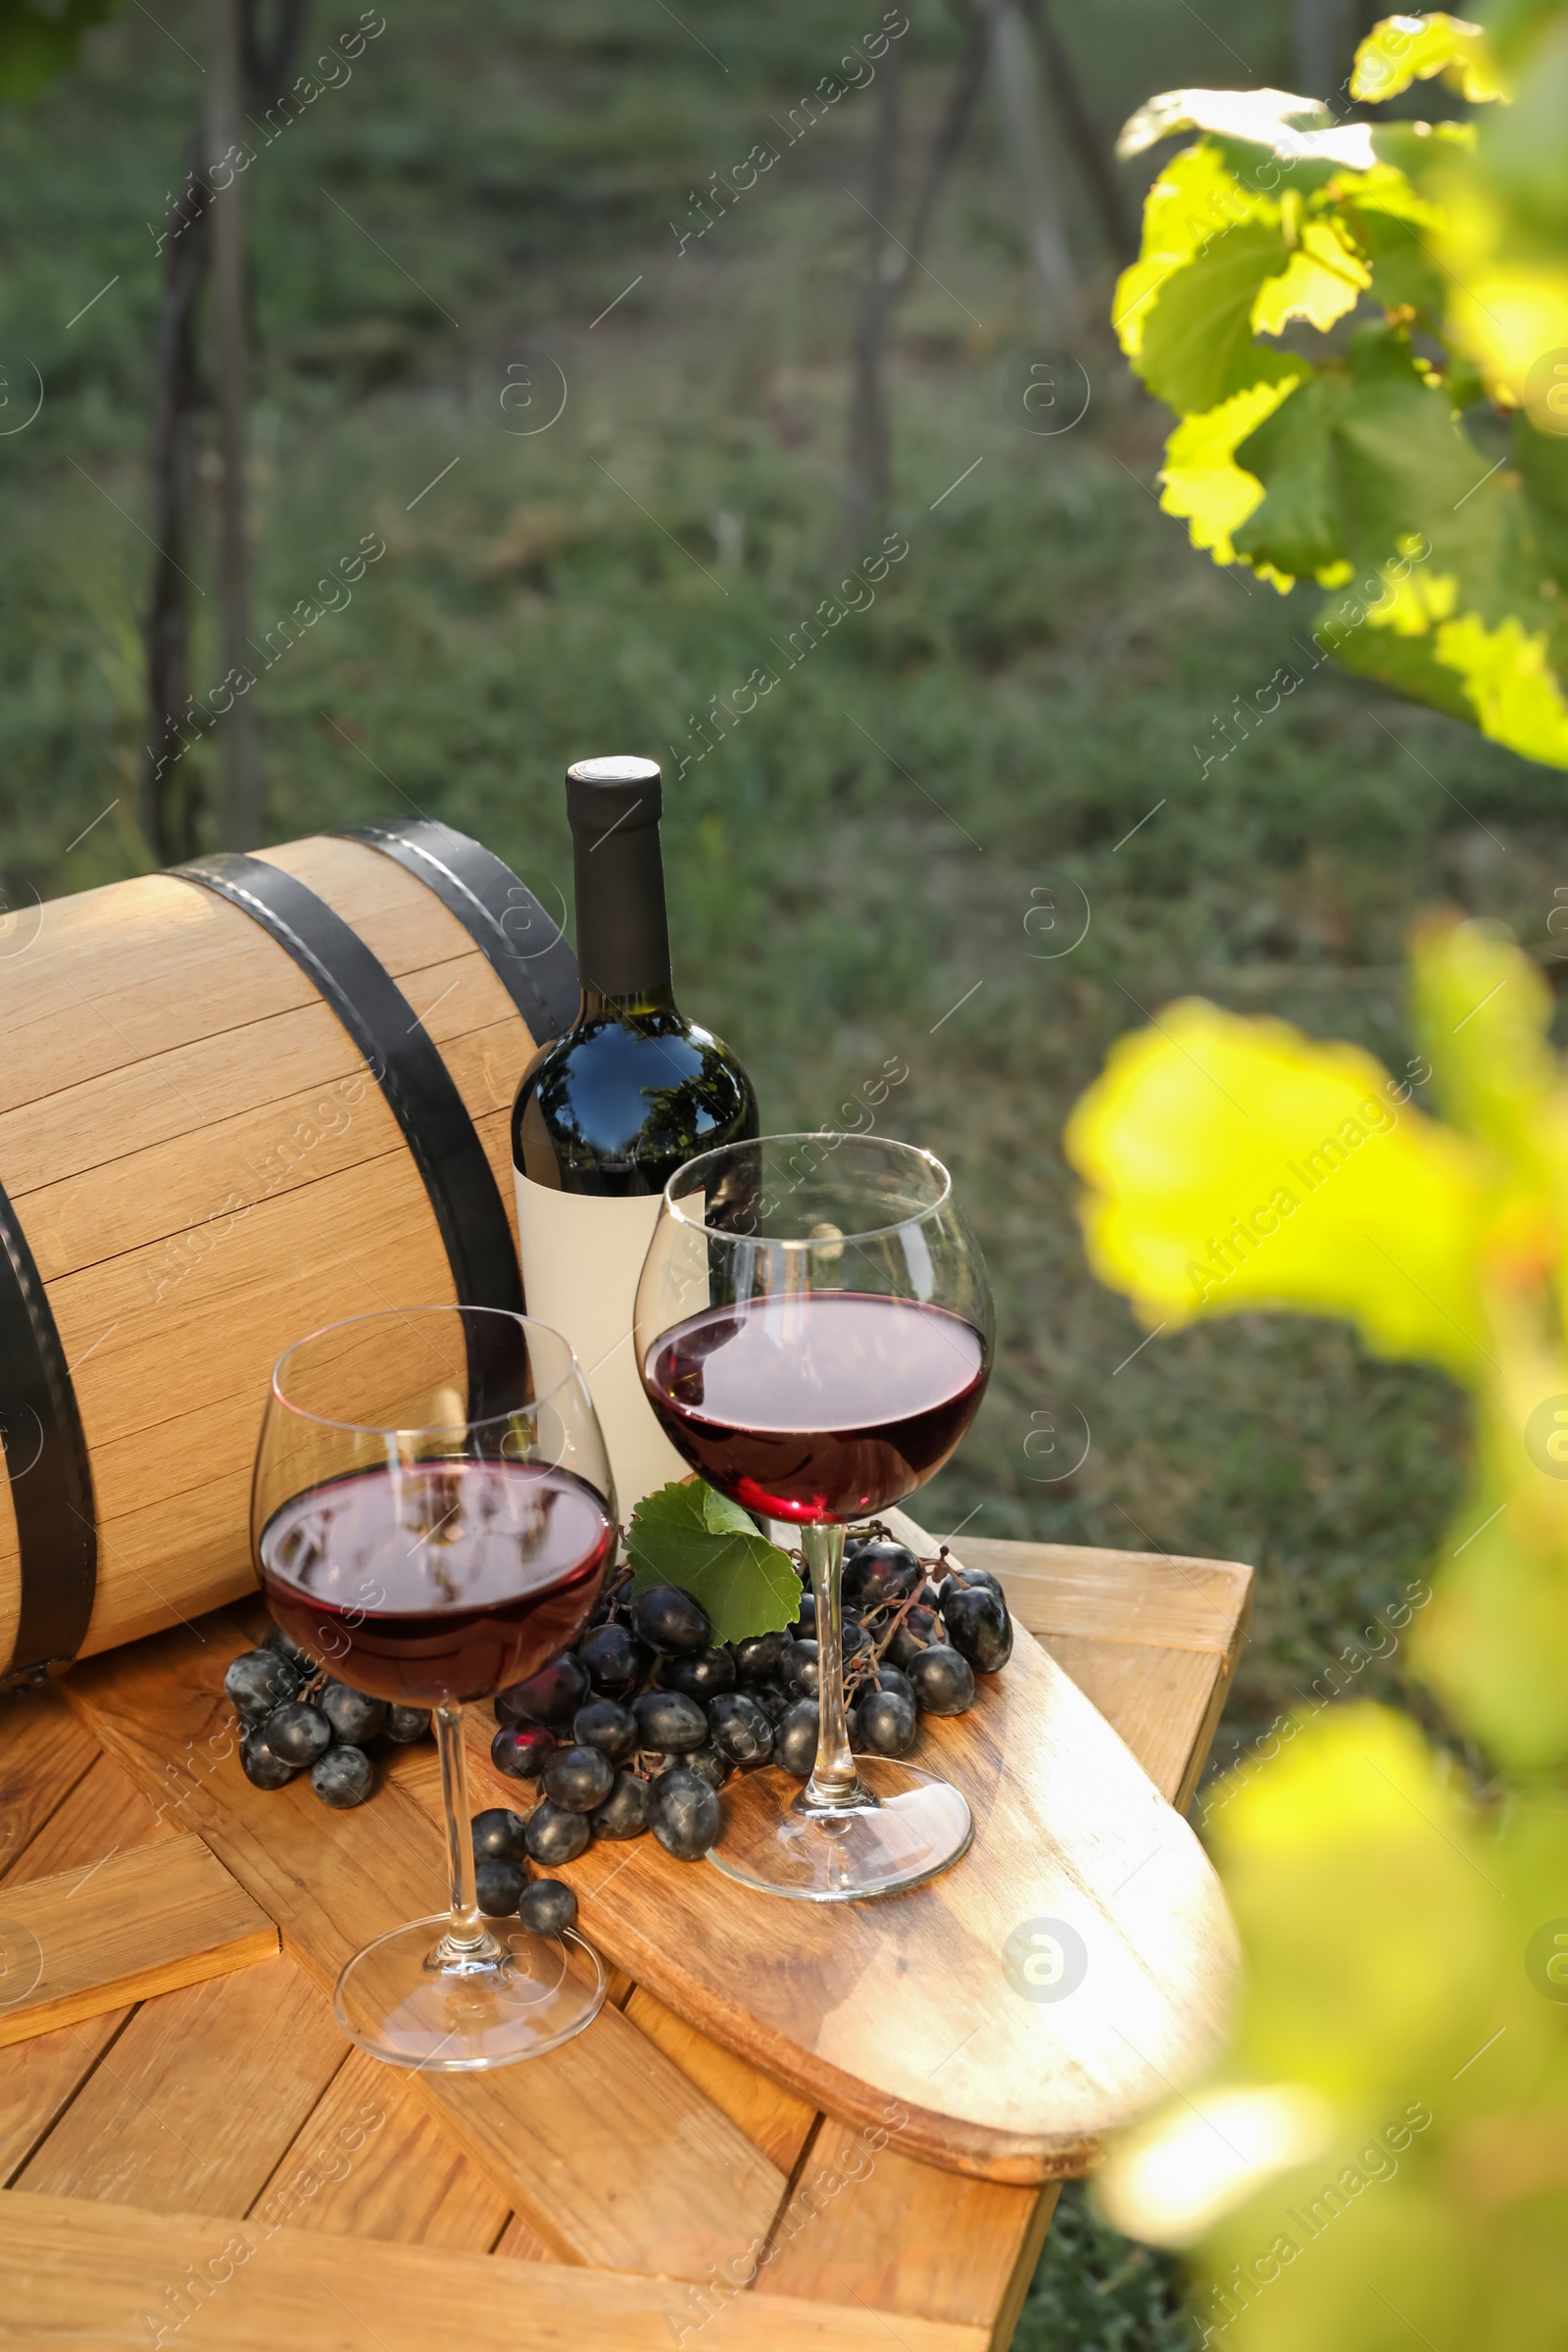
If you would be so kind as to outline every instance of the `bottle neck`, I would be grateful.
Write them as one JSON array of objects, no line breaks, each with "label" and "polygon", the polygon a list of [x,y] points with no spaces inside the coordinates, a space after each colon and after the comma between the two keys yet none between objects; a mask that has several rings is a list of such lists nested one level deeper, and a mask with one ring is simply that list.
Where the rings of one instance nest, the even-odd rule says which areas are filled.
[{"label": "bottle neck", "polygon": [[574,839],[574,870],[578,961],[584,1011],[624,1012],[672,1010],[668,934],[659,829],[656,823],[612,829],[590,841],[579,835]]},{"label": "bottle neck", "polygon": [[622,993],[610,993],[590,986],[585,977],[581,983],[577,1025],[596,1019],[635,1019],[677,1012],[671,982],[666,979],[661,986]]}]

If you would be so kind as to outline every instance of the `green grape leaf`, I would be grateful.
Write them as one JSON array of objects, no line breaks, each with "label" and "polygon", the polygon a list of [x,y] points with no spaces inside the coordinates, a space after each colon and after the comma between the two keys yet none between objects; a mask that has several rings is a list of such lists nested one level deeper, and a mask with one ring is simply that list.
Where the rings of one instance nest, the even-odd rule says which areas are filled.
[{"label": "green grape leaf", "polygon": [[1151,306],[1166,282],[1242,220],[1251,218],[1278,219],[1278,205],[1241,186],[1211,143],[1204,142],[1184,151],[1165,167],[1146,201],[1140,258],[1119,277],[1113,305],[1113,322],[1125,353],[1136,366]]},{"label": "green grape leaf", "polygon": [[1300,383],[1237,449],[1236,463],[1264,483],[1265,497],[1235,534],[1237,551],[1255,563],[1266,563],[1290,576],[1318,575],[1344,560],[1334,423],[1349,393],[1344,377],[1321,372]]},{"label": "green grape leaf", "polygon": [[1371,282],[1370,272],[1339,225],[1329,215],[1308,220],[1283,272],[1266,280],[1258,290],[1250,318],[1253,332],[1279,336],[1289,321],[1300,318],[1322,333],[1352,309]]},{"label": "green grape leaf", "polygon": [[1422,18],[1393,17],[1380,23],[1357,48],[1349,88],[1352,100],[1380,104],[1408,88],[1413,81],[1442,75],[1446,84],[1474,103],[1508,97],[1487,31],[1479,24],[1436,11]]},{"label": "green grape leaf", "polygon": [[[1216,563],[1229,564],[1238,554],[1232,535],[1245,523],[1263,496],[1263,484],[1236,462],[1236,448],[1290,395],[1296,378],[1287,377],[1278,382],[1255,384],[1212,410],[1183,418],[1167,442],[1161,473],[1163,511],[1188,520],[1193,546],[1212,550]],[[1293,583],[1290,577],[1259,565],[1284,594]]]},{"label": "green grape leaf", "polygon": [[1336,419],[1345,537],[1353,563],[1376,565],[1392,557],[1402,536],[1430,533],[1441,568],[1476,566],[1489,533],[1488,464],[1456,423],[1446,389],[1419,368],[1403,333],[1379,325],[1360,330],[1352,339],[1348,355],[1352,382]]},{"label": "green grape leaf", "polygon": [[1239,221],[1162,284],[1143,325],[1140,373],[1152,391],[1181,413],[1203,412],[1259,381],[1277,381],[1299,370],[1290,355],[1266,351],[1252,339],[1252,308],[1265,281],[1286,270],[1291,256],[1279,223],[1255,218]]},{"label": "green grape leaf", "polygon": [[708,1612],[719,1641],[734,1641],[793,1624],[800,1610],[801,1584],[790,1556],[760,1536],[745,1511],[701,1481],[676,1481],[643,1498],[634,1511],[627,1537],[634,1593],[660,1584],[675,1584],[690,1593]]},{"label": "green grape leaf", "polygon": [[1436,650],[1439,662],[1459,676],[1482,732],[1527,758],[1558,768],[1568,768],[1568,707],[1544,632],[1529,630],[1511,613],[1491,629],[1477,612],[1465,612],[1439,625]]},{"label": "green grape leaf", "polygon": [[1337,603],[1322,609],[1315,630],[1343,666],[1409,699],[1439,710],[1468,726],[1475,727],[1477,715],[1458,675],[1438,660],[1435,633],[1407,634],[1392,628],[1368,625],[1346,628]]},{"label": "green grape leaf", "polygon": [[1250,91],[1191,88],[1164,93],[1150,100],[1128,120],[1118,137],[1115,153],[1123,159],[1139,154],[1171,134],[1196,129],[1246,147],[1289,157],[1293,162],[1308,158],[1362,169],[1372,160],[1368,127],[1354,123],[1333,128],[1330,111],[1317,100],[1269,88]]}]

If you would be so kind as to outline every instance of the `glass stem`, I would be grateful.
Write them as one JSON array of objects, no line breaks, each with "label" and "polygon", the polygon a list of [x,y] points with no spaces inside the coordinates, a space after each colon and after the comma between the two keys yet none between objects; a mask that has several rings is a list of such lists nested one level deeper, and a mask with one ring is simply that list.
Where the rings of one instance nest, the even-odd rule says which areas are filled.
[{"label": "glass stem", "polygon": [[809,1568],[814,1598],[819,1676],[819,1738],[814,1768],[800,1802],[806,1810],[841,1809],[867,1800],[852,1757],[844,1697],[842,1651],[842,1565],[845,1532],[843,1524],[805,1526],[802,1541]]},{"label": "glass stem", "polygon": [[445,1942],[459,1947],[479,1946],[489,1940],[477,1904],[462,1705],[448,1702],[434,1708],[435,1726],[441,1766],[443,1806],[448,1844],[451,1908]]}]

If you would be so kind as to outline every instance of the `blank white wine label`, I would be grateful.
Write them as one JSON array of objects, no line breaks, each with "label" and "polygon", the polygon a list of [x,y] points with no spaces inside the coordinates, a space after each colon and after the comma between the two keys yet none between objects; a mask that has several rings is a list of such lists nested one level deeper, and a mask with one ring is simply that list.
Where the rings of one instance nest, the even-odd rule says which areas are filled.
[{"label": "blank white wine label", "polygon": [[535,1183],[514,1171],[525,1312],[562,1333],[574,1349],[589,1386],[608,1446],[621,1525],[628,1525],[635,1505],[648,1494],[691,1472],[662,1433],[644,1393],[635,1354],[633,1321],[637,1287],[659,1213],[661,1196],[617,1200],[566,1193]]}]

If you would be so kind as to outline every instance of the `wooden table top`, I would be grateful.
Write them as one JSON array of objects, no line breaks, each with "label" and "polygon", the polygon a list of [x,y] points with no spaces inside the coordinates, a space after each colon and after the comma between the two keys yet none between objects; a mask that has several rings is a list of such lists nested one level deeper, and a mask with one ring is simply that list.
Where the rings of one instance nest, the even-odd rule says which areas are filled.
[{"label": "wooden table top", "polygon": [[[408,1917],[430,1908],[429,1754],[406,1750],[369,1807],[320,1818],[309,1872],[277,1841],[224,1828],[212,1760],[212,1651],[226,1662],[246,1635],[222,1614],[90,1662],[54,1690],[0,1701],[0,2337],[16,2345],[194,2343],[205,2352],[273,2352],[285,2328],[318,2352],[421,2352],[456,2328],[480,2352],[646,2352],[701,2342],[705,2352],[886,2349],[890,2324],[906,2352],[1004,2352],[1049,2223],[1057,2188],[956,2176],[900,2148],[900,2131],[834,2117],[718,2044],[622,1970],[595,2026],[548,2058],[487,2078],[402,2076],[346,2045],[328,2004],[342,1953],[366,1938],[366,1904]],[[1068,1547],[965,1542],[965,1561],[999,1574],[1016,1613],[1112,1726],[1162,1795],[1181,1811],[1195,1789],[1245,1636],[1251,1572],[1235,1564]]]}]

